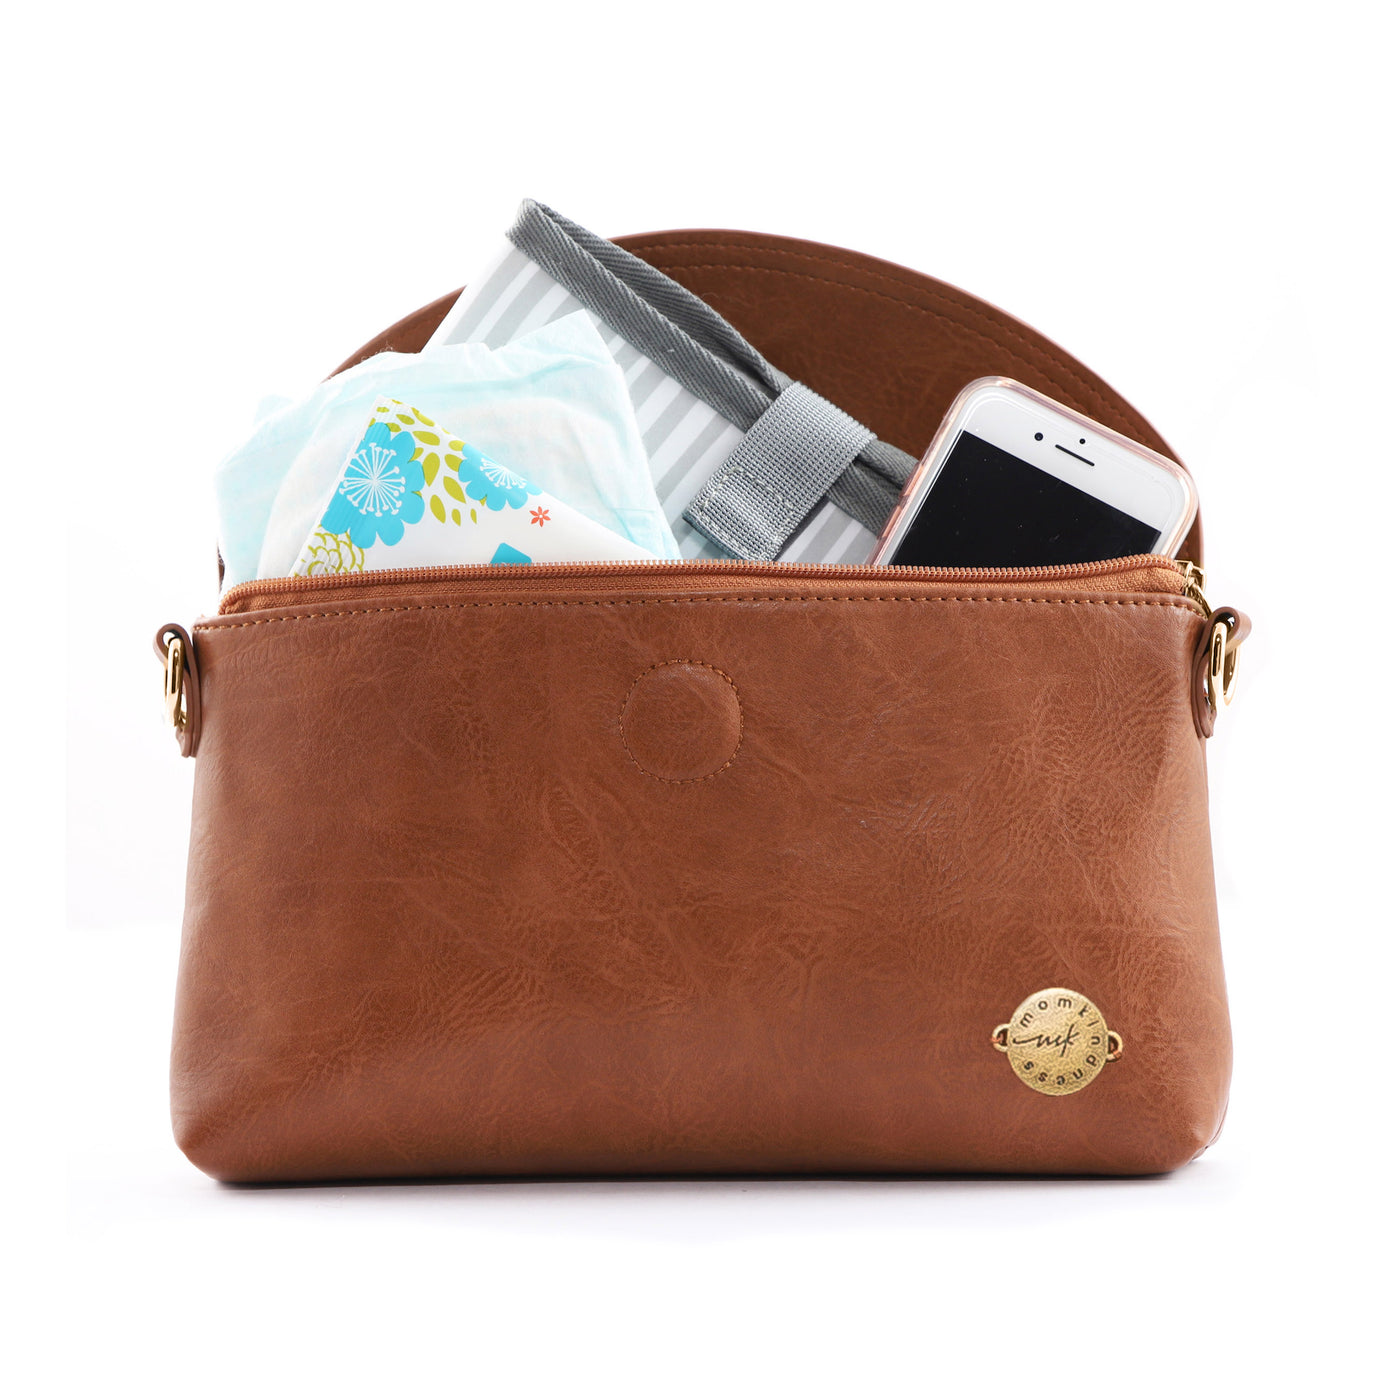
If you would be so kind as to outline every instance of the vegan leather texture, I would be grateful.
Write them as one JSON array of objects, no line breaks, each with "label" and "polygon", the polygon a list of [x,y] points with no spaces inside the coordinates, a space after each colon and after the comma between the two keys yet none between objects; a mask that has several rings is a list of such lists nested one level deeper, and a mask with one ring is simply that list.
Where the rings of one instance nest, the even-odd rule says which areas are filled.
[{"label": "vegan leather texture", "polygon": [[[1205,619],[1174,569],[1153,565],[1067,581],[963,582],[735,565],[732,569],[524,570],[460,578],[330,580],[304,591],[248,585],[193,627],[189,666],[200,712],[196,780],[172,1067],[175,1135],[192,1162],[224,1180],[740,1173],[1152,1173],[1182,1165],[1214,1139],[1225,1110],[1232,1055],[1216,918],[1198,694]],[[898,445],[920,451],[956,390],[982,374],[1011,374],[1162,450],[1165,444],[1110,389],[1001,313],[905,269],[795,240],[684,232],[621,241],[715,303],[765,354]],[[1029,1091],[991,1044],[991,1033],[1028,994],[1045,987],[1070,987],[1098,1005],[1126,1048],[1084,1091],[1054,1099]],[[422,345],[451,298],[402,322],[363,350]]]},{"label": "vegan leather texture", "polygon": [[[203,709],[174,1055],[175,1126],[182,1148],[207,1172],[233,1180],[425,1175],[856,1171],[1153,1172],[1184,1163],[1211,1139],[1223,1113],[1230,1057],[1207,828],[1203,742],[1195,730],[1189,681],[1204,616],[1175,594],[749,578],[645,589],[612,575],[589,583],[391,588],[376,582],[204,620],[195,627]],[[702,781],[659,781],[630,754],[619,720],[641,677],[682,658],[742,700],[743,736],[727,765]],[[990,1030],[1034,989],[1063,984],[1093,998],[1128,1050],[1085,1092],[1053,1101],[1028,1092],[989,1044]]]}]

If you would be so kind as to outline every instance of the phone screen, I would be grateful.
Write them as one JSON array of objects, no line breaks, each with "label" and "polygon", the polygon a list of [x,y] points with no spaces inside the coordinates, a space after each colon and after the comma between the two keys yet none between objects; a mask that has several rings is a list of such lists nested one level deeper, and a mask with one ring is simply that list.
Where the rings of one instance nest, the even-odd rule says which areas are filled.
[{"label": "phone screen", "polygon": [[1160,536],[1160,530],[1048,473],[965,430],[958,438],[890,561],[895,564],[958,567],[1005,567],[1082,563],[1150,552]]}]

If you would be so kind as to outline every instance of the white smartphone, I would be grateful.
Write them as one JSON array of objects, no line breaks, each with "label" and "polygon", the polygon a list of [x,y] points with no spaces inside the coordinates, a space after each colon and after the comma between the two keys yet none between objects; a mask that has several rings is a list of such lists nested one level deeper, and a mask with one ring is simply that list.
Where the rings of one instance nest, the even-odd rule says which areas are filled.
[{"label": "white smartphone", "polygon": [[869,561],[882,564],[993,568],[1080,563],[1144,554],[1174,555],[1194,518],[1198,500],[1189,474],[1173,461],[1011,379],[987,378],[974,381],[959,394],[920,464],[911,477]]}]

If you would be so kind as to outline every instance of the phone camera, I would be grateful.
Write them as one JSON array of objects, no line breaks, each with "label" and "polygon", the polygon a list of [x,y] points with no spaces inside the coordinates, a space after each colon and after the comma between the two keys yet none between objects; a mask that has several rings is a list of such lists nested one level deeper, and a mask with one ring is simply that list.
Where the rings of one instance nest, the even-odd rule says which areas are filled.
[{"label": "phone camera", "polygon": [[1044,436],[1043,432],[1036,432],[1034,436],[1036,441],[1042,441]]}]

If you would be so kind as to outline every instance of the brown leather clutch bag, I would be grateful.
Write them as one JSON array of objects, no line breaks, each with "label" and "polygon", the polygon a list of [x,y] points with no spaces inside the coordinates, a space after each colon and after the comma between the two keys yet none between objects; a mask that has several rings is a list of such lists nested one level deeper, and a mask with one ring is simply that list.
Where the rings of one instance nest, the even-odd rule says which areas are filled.
[{"label": "brown leather clutch bag", "polygon": [[[172,1074],[175,1134],[193,1163],[221,1179],[245,1181],[434,1175],[882,1172],[1148,1173],[1184,1164],[1213,1140],[1225,1110],[1231,1055],[1208,832],[1204,743],[1246,625],[1233,610],[1208,611],[1193,566],[1141,556],[1104,564],[1012,572],[804,567],[733,562],[473,568],[254,582],[227,592],[216,616],[160,631],[171,717],[197,768]],[[719,309],[764,355],[908,452],[921,452],[957,390],[981,375],[1010,375],[1164,452],[1155,431],[1104,383],[1034,331],[945,284],[861,255],[788,239],[688,230],[621,241]],[[360,351],[419,349],[451,303],[448,297],[402,321]],[[1182,553],[1200,563],[1198,526]]]}]

